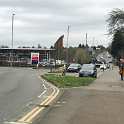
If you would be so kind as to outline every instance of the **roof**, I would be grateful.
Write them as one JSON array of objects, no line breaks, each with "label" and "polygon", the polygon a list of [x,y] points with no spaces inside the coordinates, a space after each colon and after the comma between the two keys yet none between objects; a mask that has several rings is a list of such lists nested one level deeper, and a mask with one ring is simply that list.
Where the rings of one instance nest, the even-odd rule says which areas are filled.
[{"label": "roof", "polygon": [[30,50],[34,51],[32,50],[43,51],[52,51],[56,49],[43,48],[0,48],[0,50]]}]

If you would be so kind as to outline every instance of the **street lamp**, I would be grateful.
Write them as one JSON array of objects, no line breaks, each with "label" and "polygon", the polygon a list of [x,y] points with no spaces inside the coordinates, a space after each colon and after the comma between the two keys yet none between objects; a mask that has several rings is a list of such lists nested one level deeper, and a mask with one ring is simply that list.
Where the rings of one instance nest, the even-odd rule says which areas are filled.
[{"label": "street lamp", "polygon": [[12,17],[12,50],[13,48],[13,35],[14,27],[13,29],[14,23],[14,18],[15,14],[13,12]]},{"label": "street lamp", "polygon": [[14,23],[14,18],[15,14],[13,12],[12,17],[12,36],[11,43],[12,47],[11,45],[12,48],[11,53],[11,67],[13,64],[13,36],[14,32],[13,34],[14,30],[14,27],[13,29]]}]

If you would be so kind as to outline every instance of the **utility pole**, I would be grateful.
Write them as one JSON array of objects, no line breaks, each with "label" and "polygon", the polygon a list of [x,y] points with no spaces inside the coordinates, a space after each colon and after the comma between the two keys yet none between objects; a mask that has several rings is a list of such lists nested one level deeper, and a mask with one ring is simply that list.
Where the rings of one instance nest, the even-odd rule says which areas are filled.
[{"label": "utility pole", "polygon": [[67,47],[66,45],[67,48],[66,59],[67,65],[69,63],[69,59],[68,50],[68,46],[69,34],[70,26],[68,24],[67,33]]},{"label": "utility pole", "polygon": [[86,35],[86,48],[88,46],[87,41],[87,32]]},{"label": "utility pole", "polygon": [[93,37],[92,46],[93,47],[92,50],[92,56],[95,57],[95,51],[96,53],[95,48],[95,44],[96,46],[95,41],[95,37]]},{"label": "utility pole", "polygon": [[84,44],[84,39],[82,37],[82,47]]},{"label": "utility pole", "polygon": [[92,42],[92,46],[93,46],[97,45],[95,43],[95,37],[93,37]]}]

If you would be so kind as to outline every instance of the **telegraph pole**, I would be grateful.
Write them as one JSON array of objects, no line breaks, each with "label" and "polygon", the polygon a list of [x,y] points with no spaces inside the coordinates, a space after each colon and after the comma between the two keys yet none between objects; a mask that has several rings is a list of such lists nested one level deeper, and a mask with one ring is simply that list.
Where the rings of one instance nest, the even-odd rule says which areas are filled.
[{"label": "telegraph pole", "polygon": [[95,46],[95,37],[93,37],[93,41],[92,46]]},{"label": "telegraph pole", "polygon": [[88,44],[87,43],[87,32],[86,35],[86,48]]},{"label": "telegraph pole", "polygon": [[68,24],[67,33],[67,44],[66,48],[67,46],[67,52],[66,59],[67,65],[69,63],[69,59],[68,50],[68,46],[69,34],[70,26]]}]

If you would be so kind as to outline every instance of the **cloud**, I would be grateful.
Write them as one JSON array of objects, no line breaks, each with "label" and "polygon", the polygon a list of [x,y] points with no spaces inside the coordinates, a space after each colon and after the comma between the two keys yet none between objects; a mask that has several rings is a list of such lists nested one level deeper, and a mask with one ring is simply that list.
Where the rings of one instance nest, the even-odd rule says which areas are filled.
[{"label": "cloud", "polygon": [[48,46],[48,47],[54,44],[54,43],[60,35],[65,34],[65,39],[64,44],[66,44],[67,26],[70,25],[70,40],[71,44],[69,45],[73,45],[75,46],[79,43],[85,41],[85,37],[86,31],[89,35],[89,45],[93,44],[92,40],[94,36],[96,40],[96,44],[102,44],[106,45],[110,42],[108,38],[105,34],[107,33],[107,25],[106,20],[108,16],[108,13],[114,8],[123,8],[124,1],[120,0],[101,0],[103,1],[95,0],[75,0],[77,1],[69,0],[62,0],[64,1],[56,0],[1,0],[0,3],[0,34],[1,40],[0,44],[9,44],[10,46],[11,40],[11,18],[13,11],[16,15],[15,14],[14,25],[14,41],[17,41],[13,44],[16,46],[21,45],[22,41],[24,46],[25,45],[36,45],[39,43],[43,46]]}]

